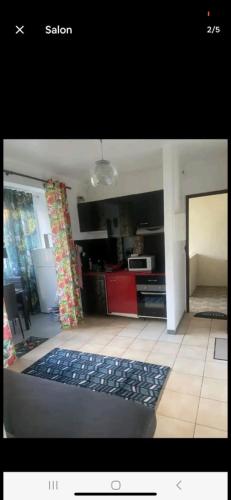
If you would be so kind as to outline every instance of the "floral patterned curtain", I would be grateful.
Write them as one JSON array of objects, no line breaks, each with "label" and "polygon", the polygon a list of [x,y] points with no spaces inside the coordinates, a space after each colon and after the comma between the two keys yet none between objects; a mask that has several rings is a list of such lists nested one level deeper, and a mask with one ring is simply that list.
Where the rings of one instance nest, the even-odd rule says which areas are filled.
[{"label": "floral patterned curtain", "polygon": [[4,261],[4,279],[12,282],[16,276],[22,279],[28,298],[30,310],[33,313],[39,312],[40,308],[35,275],[30,252],[32,249],[39,248],[39,237],[37,232],[36,221],[33,204],[32,194],[10,189],[4,189],[4,243],[7,254],[7,258]]},{"label": "floral patterned curtain", "polygon": [[3,328],[3,345],[4,363],[4,367],[7,367],[11,365],[16,359],[16,357],[14,347],[12,340],[12,337],[10,327],[8,321],[5,305],[3,300],[3,315],[4,319]]},{"label": "floral patterned curtain", "polygon": [[82,317],[82,308],[79,284],[79,279],[77,273],[75,249],[71,231],[70,218],[68,207],[65,184],[56,181],[49,180],[46,185],[46,198],[48,206],[48,211],[50,219],[56,264],[56,270],[58,287],[59,303],[60,320],[63,328],[74,328]]}]

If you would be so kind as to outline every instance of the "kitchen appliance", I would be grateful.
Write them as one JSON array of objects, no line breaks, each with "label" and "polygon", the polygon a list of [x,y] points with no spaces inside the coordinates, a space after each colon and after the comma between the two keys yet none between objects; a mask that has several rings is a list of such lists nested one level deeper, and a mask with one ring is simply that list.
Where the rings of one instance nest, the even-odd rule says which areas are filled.
[{"label": "kitchen appliance", "polygon": [[41,312],[46,313],[50,312],[50,308],[54,306],[56,300],[57,284],[56,271],[54,254],[52,248],[44,248],[42,249],[37,249],[31,250],[31,254],[32,260],[34,267],[39,298]]},{"label": "kitchen appliance", "polygon": [[128,270],[131,271],[153,271],[155,268],[155,256],[151,256],[140,255],[138,256],[129,257],[128,260]]},{"label": "kitchen appliance", "polygon": [[136,276],[136,288],[137,294],[138,312],[138,316],[145,317],[160,318],[167,319],[166,302],[166,296],[165,275],[154,275],[152,276]]}]

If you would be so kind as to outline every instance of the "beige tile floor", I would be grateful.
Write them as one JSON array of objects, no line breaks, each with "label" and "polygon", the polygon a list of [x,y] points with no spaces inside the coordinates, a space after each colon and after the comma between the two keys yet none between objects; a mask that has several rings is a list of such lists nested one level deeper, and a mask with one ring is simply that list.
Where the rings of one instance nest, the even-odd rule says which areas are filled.
[{"label": "beige tile floor", "polygon": [[54,337],[24,356],[17,360],[11,368],[19,372],[23,370],[55,347],[86,351],[170,366],[171,371],[156,410],[157,418],[157,426],[154,438],[176,437],[183,438],[189,437],[208,438],[227,437],[227,362],[214,360],[213,355],[215,337],[227,338],[227,322],[223,320],[215,320],[196,318],[190,313],[184,316],[177,335],[170,335],[166,333],[166,322],[159,320],[132,319],[120,317],[87,317],[76,330],[64,331]]}]

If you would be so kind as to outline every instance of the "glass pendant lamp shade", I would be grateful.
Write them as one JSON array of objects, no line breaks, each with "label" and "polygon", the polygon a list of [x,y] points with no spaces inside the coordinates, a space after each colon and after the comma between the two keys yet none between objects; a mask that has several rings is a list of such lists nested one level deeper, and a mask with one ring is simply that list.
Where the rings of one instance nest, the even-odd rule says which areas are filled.
[{"label": "glass pendant lamp shade", "polygon": [[[102,151],[102,159],[95,162],[95,165],[93,170],[91,174],[91,184],[95,187],[99,185],[109,186],[113,184],[114,184],[115,181],[118,175],[116,168],[109,162],[111,161],[105,160],[103,158],[103,149]],[[102,140],[100,140],[101,144],[101,149],[102,147]]]},{"label": "glass pendant lamp shade", "polygon": [[108,161],[103,159],[95,162],[95,166],[91,176],[91,182],[94,187],[95,187],[100,184],[100,185],[109,186],[113,184],[118,174],[116,168]]}]

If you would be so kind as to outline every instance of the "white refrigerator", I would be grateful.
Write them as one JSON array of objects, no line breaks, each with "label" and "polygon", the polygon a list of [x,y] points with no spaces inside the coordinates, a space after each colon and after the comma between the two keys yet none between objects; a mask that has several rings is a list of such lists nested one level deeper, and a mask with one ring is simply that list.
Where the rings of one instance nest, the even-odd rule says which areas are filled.
[{"label": "white refrigerator", "polygon": [[32,260],[34,267],[41,310],[44,313],[48,313],[50,307],[54,306],[56,298],[57,286],[57,282],[55,264],[55,259],[54,255],[53,248],[44,248],[42,249],[36,249],[31,251]]}]

